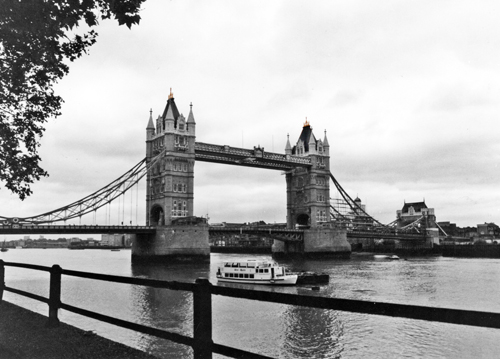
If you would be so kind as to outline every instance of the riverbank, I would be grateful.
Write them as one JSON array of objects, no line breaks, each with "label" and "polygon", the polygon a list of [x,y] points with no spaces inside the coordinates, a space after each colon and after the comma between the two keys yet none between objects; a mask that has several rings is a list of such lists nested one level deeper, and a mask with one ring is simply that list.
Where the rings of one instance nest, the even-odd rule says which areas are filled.
[{"label": "riverbank", "polygon": [[61,322],[57,328],[46,328],[47,317],[2,300],[0,304],[0,359],[52,359],[83,358],[114,358],[119,359],[124,358],[153,359],[157,357],[119,343],[101,337],[91,332],[87,332]]}]

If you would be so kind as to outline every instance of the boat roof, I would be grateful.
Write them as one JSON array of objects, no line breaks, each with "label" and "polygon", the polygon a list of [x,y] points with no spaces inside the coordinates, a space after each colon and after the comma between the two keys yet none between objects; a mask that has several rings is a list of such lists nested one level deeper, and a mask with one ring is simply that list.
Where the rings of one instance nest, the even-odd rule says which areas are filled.
[{"label": "boat roof", "polygon": [[246,261],[226,261],[225,260],[224,265],[236,266],[243,267],[266,267],[277,266],[279,265],[272,261],[258,260],[248,260]]}]

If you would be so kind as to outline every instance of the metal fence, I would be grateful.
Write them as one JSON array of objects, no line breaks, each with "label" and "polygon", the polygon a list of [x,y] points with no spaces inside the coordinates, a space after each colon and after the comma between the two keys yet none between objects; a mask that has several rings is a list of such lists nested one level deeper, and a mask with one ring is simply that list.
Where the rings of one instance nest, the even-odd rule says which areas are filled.
[{"label": "metal fence", "polygon": [[[215,295],[314,308],[415,319],[454,324],[500,329],[500,313],[495,313],[408,305],[301,295],[217,286],[213,286],[206,278],[199,278],[193,283],[157,280],[90,273],[63,269],[58,264],[50,267],[28,264],[0,261],[0,302],[3,297],[3,291],[7,291],[46,303],[49,307],[48,320],[48,325],[53,327],[59,325],[58,310],[62,309],[114,325],[161,338],[189,346],[193,348],[195,358],[212,358],[213,353],[219,354],[234,358],[268,358],[270,357],[215,343],[212,339],[212,296]],[[193,292],[193,336],[191,337],[119,319],[70,305],[61,302],[61,281],[62,275],[74,276],[83,278],[173,290],[180,290]],[[5,286],[5,267],[15,267],[50,272],[50,282],[49,299],[29,292]]]}]

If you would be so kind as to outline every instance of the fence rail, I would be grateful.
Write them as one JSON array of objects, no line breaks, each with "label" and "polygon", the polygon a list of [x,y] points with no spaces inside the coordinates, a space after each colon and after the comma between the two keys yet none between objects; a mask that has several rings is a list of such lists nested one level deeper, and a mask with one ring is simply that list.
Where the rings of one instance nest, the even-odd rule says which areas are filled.
[{"label": "fence rail", "polygon": [[[49,305],[48,327],[59,325],[58,310],[62,309],[114,325],[161,338],[192,347],[195,358],[212,358],[213,353],[235,358],[243,357],[248,358],[269,358],[269,357],[216,343],[212,342],[212,296],[214,295],[322,309],[346,311],[356,313],[388,316],[455,324],[500,329],[500,313],[495,313],[388,303],[301,295],[216,286],[211,285],[208,279],[200,278],[194,283],[189,283],[118,276],[61,269],[57,264],[50,267],[28,264],[0,261],[0,302],[3,297],[3,292],[7,291],[46,303]],[[193,293],[193,336],[191,337],[127,321],[66,304],[60,301],[62,275],[73,276],[90,279],[173,290],[189,291]],[[50,272],[50,283],[49,298],[6,286],[5,281],[5,267],[16,267]]]}]

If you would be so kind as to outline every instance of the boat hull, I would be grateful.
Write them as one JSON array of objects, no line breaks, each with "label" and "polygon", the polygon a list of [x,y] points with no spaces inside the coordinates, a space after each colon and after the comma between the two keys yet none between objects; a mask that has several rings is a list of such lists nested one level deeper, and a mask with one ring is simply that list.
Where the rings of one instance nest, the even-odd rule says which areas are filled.
[{"label": "boat hull", "polygon": [[238,278],[218,277],[218,282],[234,283],[247,284],[272,285],[280,285],[278,286],[287,285],[295,285],[297,281],[298,277],[297,275],[291,275],[284,278],[265,279],[245,278]]}]

